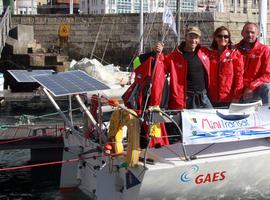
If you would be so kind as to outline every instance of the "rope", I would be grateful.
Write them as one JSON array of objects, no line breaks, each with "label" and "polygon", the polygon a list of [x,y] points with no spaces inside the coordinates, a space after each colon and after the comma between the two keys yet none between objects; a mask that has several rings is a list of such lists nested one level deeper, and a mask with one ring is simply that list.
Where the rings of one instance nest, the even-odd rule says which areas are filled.
[{"label": "rope", "polygon": [[35,167],[39,167],[53,165],[63,164],[67,163],[71,163],[76,162],[80,160],[80,158],[74,158],[76,159],[72,159],[66,160],[56,161],[44,163],[35,164],[29,165],[25,165],[13,167],[0,168],[0,171],[10,171],[22,169],[26,169]]},{"label": "rope", "polygon": [[[0,168],[0,172],[3,171],[11,171],[15,170],[26,169],[36,167],[40,167],[54,165],[70,163],[77,162],[81,160],[92,159],[96,159],[102,157],[111,156],[109,157],[114,157],[122,155],[123,154],[112,154],[108,155],[93,156],[87,157],[80,157],[72,159],[61,160],[59,161],[54,161],[50,162],[42,163],[27,165],[23,165],[19,166],[11,167]],[[89,165],[88,167],[90,168]],[[90,163],[89,164],[90,166]]]}]

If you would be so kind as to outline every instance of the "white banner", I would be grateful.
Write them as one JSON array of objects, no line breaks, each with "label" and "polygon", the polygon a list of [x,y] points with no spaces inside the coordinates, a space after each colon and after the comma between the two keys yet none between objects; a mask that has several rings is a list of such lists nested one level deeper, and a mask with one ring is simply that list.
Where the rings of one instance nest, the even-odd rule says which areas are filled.
[{"label": "white banner", "polygon": [[217,113],[217,110],[205,110],[201,109],[193,110],[185,110],[182,112],[183,134],[183,144],[193,144],[214,143],[229,142],[234,141],[254,139],[259,138],[270,137],[270,111],[268,106],[260,107],[259,111],[254,114],[242,116],[239,116],[243,119],[237,120],[226,120],[227,118]]},{"label": "white banner", "polygon": [[165,6],[163,14],[163,22],[164,24],[168,24],[168,26],[172,29],[176,36],[178,35],[177,31],[176,30],[176,24],[175,19],[170,8],[166,6]]}]

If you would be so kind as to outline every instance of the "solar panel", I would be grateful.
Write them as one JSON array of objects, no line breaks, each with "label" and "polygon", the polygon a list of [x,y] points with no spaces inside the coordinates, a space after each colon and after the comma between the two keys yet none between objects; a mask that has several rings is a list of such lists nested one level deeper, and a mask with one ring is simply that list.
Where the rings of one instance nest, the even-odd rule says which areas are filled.
[{"label": "solar panel", "polygon": [[35,75],[47,74],[51,74],[55,71],[53,70],[30,70],[32,71],[26,70],[8,70],[9,73],[15,78],[17,82],[35,82],[37,81],[32,78]]},{"label": "solar panel", "polygon": [[79,70],[75,70],[77,71],[61,72],[50,75],[40,75],[34,76],[34,79],[44,87],[50,91],[54,96],[61,96],[73,94],[78,94],[87,92],[91,91],[100,90],[110,89],[108,86],[101,82],[90,76],[84,72]]}]

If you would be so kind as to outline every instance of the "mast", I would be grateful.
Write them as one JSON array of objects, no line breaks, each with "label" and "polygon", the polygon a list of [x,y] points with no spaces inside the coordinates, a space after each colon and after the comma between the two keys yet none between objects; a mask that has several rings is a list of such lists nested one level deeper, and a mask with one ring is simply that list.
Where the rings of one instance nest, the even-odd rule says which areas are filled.
[{"label": "mast", "polygon": [[143,52],[143,0],[140,0],[140,43],[139,54],[142,54]]},{"label": "mast", "polygon": [[259,0],[259,20],[260,36],[260,42],[264,44],[267,44],[267,0]]},{"label": "mast", "polygon": [[177,41],[178,45],[180,45],[181,39],[181,31],[180,33],[181,29],[181,20],[180,22],[181,18],[180,16],[181,10],[181,0],[177,0],[177,4],[176,8],[177,6],[176,12],[177,10],[177,34],[178,32]]}]

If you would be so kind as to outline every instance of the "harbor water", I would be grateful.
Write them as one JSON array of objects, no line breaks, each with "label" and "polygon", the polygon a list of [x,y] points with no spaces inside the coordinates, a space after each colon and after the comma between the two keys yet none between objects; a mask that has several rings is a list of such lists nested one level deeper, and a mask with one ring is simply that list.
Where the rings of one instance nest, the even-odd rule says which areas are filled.
[{"label": "harbor water", "polygon": [[[55,166],[44,166],[42,167],[28,168],[24,169],[5,171],[0,171],[0,200],[78,200],[88,200],[91,199],[84,194],[79,190],[75,188],[67,189],[59,189],[59,181],[54,172]],[[12,125],[16,123],[19,123],[22,118],[21,116],[26,114],[31,116],[35,119],[35,123],[49,123],[58,121],[61,122],[60,116],[56,115],[47,117],[35,118],[35,116],[46,116],[49,112],[31,111],[27,112],[19,111],[14,112],[10,112],[6,113],[1,112],[0,122],[1,128],[6,125]],[[29,165],[30,155],[30,149],[24,149],[22,150],[0,150],[0,168],[5,168],[17,166],[22,166]],[[80,120],[80,116],[76,116],[78,117],[74,120]]]}]

